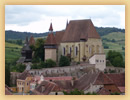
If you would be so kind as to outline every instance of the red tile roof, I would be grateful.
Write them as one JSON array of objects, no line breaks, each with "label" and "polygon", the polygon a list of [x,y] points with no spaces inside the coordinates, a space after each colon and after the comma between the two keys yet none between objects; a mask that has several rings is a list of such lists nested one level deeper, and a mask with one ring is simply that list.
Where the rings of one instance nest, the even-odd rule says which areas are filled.
[{"label": "red tile roof", "polygon": [[103,88],[97,92],[99,93],[97,94],[102,95],[110,95],[112,93],[108,92],[110,91],[105,88]]},{"label": "red tile roof", "polygon": [[125,87],[118,87],[121,92],[121,93],[125,93]]},{"label": "red tile roof", "polygon": [[35,40],[33,36],[31,36],[29,41],[29,45],[34,45],[35,44]]},{"label": "red tile roof", "polygon": [[91,83],[92,84],[93,84],[98,76],[100,74],[98,73],[87,73],[89,74],[85,74],[80,78],[78,79],[80,80],[76,80],[75,83],[75,88],[79,89],[80,90],[85,90],[89,88]]},{"label": "red tile roof", "polygon": [[33,76],[27,71],[26,71],[22,72],[22,73],[19,77],[18,79],[24,80],[28,77],[29,77]]},{"label": "red tile roof", "polygon": [[63,34],[64,36],[65,31],[64,30],[62,31],[57,31],[55,35],[56,43],[59,44],[62,42]]},{"label": "red tile roof", "polygon": [[86,40],[89,38],[95,38],[100,39],[100,37],[95,28],[91,20],[87,19],[89,20],[74,20],[70,21],[65,31],[65,33],[63,37],[62,42],[79,42],[80,41],[80,37],[83,37],[83,35]]},{"label": "red tile roof", "polygon": [[47,44],[52,45],[56,45],[56,41],[55,37],[53,33],[49,33],[45,43],[45,45],[49,45]]},{"label": "red tile roof", "polygon": [[115,84],[119,87],[125,87],[125,73],[114,73],[110,74],[107,74],[108,78],[109,76],[110,78],[114,83]]},{"label": "red tile roof", "polygon": [[56,81],[52,81],[59,86],[61,90],[68,91],[72,90],[74,87],[72,85],[70,80],[54,80]]},{"label": "red tile roof", "polygon": [[[40,85],[39,84],[33,92],[32,90],[32,94],[37,95],[37,94],[40,95],[40,94],[43,95],[48,95],[50,92],[55,91],[60,91],[61,90],[59,86],[53,82],[47,81],[43,81]],[[42,91],[42,87],[43,85],[45,89],[43,90]]]},{"label": "red tile roof", "polygon": [[101,71],[97,78],[94,84],[98,85],[102,85],[101,84],[103,85],[108,84],[114,84],[112,80],[105,74],[102,72]]}]

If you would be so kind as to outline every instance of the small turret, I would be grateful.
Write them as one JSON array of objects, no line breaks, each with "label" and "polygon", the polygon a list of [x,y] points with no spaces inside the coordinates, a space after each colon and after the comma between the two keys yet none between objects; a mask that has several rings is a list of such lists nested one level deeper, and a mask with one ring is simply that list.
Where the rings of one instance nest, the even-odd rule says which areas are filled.
[{"label": "small turret", "polygon": [[68,25],[68,20],[67,18],[66,29]]},{"label": "small turret", "polygon": [[52,23],[50,25],[49,32],[52,33],[53,32],[53,28]]},{"label": "small turret", "polygon": [[48,36],[44,45],[45,51],[45,60],[50,59],[54,60],[55,62],[56,60],[56,55],[57,45],[56,41],[55,36],[53,33],[53,31],[52,22],[50,25],[49,32]]}]

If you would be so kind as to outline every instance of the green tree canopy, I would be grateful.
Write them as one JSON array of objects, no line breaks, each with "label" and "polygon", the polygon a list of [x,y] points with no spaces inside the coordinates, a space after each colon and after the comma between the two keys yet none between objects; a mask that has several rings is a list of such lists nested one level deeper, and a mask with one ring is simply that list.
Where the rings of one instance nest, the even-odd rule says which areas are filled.
[{"label": "green tree canopy", "polygon": [[32,50],[34,50],[35,51],[34,56],[34,58],[40,58],[40,60],[44,61],[44,44],[45,40],[41,38],[37,39],[34,47],[32,46],[31,45]]},{"label": "green tree canopy", "polygon": [[69,66],[70,64],[70,59],[69,58],[65,56],[61,56],[60,58],[59,65],[60,67],[65,66]]},{"label": "green tree canopy", "polygon": [[123,55],[122,57],[121,53],[114,51],[112,51],[110,50],[107,55],[107,60],[109,60],[113,66],[118,67],[125,67],[125,62],[124,64]]},{"label": "green tree canopy", "polygon": [[5,84],[9,86],[10,86],[10,69],[9,64],[6,63],[5,66]]}]

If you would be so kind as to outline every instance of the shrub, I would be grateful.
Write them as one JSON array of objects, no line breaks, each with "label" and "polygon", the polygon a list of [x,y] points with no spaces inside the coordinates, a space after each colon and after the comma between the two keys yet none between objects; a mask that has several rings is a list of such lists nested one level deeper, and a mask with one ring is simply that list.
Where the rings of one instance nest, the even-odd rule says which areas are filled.
[{"label": "shrub", "polygon": [[61,56],[60,58],[59,65],[60,67],[65,66],[69,66],[70,65],[70,61],[68,57],[64,56]]},{"label": "shrub", "polygon": [[109,49],[109,46],[105,45],[104,44],[104,49]]},{"label": "shrub", "polygon": [[84,95],[86,94],[82,91],[77,89],[75,89],[69,92],[63,91],[64,95]]},{"label": "shrub", "polygon": [[39,63],[40,62],[40,58],[36,57],[33,57],[32,62],[33,63]]},{"label": "shrub", "polygon": [[81,63],[79,62],[76,63],[77,65]]},{"label": "shrub", "polygon": [[56,62],[51,59],[47,59],[45,62],[45,67],[47,68],[51,67],[55,67],[56,66]]},{"label": "shrub", "polygon": [[120,95],[120,93],[116,92],[115,93],[111,93],[111,95]]}]

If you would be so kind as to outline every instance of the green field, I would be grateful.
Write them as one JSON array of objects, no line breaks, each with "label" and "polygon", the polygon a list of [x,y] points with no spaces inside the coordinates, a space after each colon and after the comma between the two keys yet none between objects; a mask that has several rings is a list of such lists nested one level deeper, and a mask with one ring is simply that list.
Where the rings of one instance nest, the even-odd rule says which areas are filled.
[{"label": "green field", "polygon": [[14,60],[19,58],[21,54],[20,52],[22,47],[23,46],[21,46],[14,44],[6,42],[5,43],[5,60],[6,62],[10,62]]},{"label": "green field", "polygon": [[[102,36],[103,41],[103,45],[104,44],[108,46],[110,47],[107,49],[105,49],[104,48],[106,55],[109,50],[114,50],[120,52],[123,56],[124,58],[125,56],[125,50],[122,50],[122,47],[125,47],[125,34],[120,32],[115,32],[111,33],[107,34],[109,35]],[[115,41],[116,42],[112,42],[113,38]]]}]

